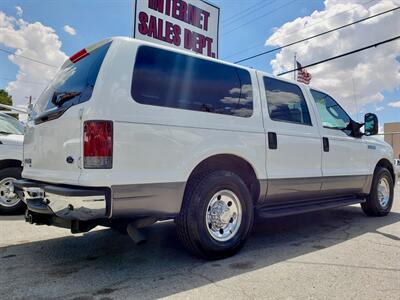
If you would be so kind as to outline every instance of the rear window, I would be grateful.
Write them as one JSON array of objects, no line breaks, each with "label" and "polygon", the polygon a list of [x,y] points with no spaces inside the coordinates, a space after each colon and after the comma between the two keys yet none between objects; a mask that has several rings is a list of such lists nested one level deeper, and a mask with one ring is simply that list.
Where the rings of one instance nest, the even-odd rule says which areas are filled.
[{"label": "rear window", "polygon": [[53,80],[40,96],[34,108],[34,112],[37,114],[44,112],[56,107],[69,107],[89,100],[92,94],[101,65],[108,50],[111,43],[109,43],[98,48],[82,59],[65,67],[58,72]]},{"label": "rear window", "polygon": [[132,87],[132,96],[134,100],[142,104],[221,114],[242,117],[251,117],[253,110],[253,100],[251,80],[249,72],[242,69],[206,60],[147,46],[139,47],[133,74]]}]

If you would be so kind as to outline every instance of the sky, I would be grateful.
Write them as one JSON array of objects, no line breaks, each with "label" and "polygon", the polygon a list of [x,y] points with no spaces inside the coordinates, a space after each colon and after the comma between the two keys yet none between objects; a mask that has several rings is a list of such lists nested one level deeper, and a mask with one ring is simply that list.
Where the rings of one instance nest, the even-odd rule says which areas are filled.
[{"label": "sky", "polygon": [[[15,103],[19,105],[26,105],[28,96],[38,97],[64,60],[81,49],[102,39],[112,36],[132,36],[133,0],[0,0],[0,48],[34,59],[46,62],[49,66],[36,63],[4,52],[0,52],[0,89],[4,88],[12,95]],[[400,5],[400,0],[208,0],[212,3],[220,7],[220,23],[219,58],[231,62],[340,26],[395,7]],[[400,121],[400,40],[308,69],[313,77],[311,84],[328,92],[358,121],[362,121],[364,113],[371,112],[378,114],[381,123]],[[297,45],[242,63],[243,65],[275,74],[293,68],[293,58],[295,52],[300,63],[304,65],[346,52],[400,35],[400,10],[396,11]]]}]

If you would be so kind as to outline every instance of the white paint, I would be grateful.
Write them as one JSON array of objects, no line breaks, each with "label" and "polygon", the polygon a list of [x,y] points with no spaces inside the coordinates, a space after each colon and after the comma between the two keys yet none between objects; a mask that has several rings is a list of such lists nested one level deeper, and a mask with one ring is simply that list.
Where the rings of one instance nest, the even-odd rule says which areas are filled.
[{"label": "white paint", "polygon": [[[24,169],[23,177],[49,182],[90,186],[108,186],[126,184],[177,182],[185,182],[198,163],[213,155],[220,154],[234,154],[248,161],[254,169],[258,179],[272,178],[277,179],[372,174],[377,162],[383,158],[393,161],[393,151],[389,145],[373,137],[365,137],[358,139],[340,135],[339,131],[331,132],[325,131],[321,124],[314,101],[310,95],[308,86],[289,81],[298,85],[302,90],[308,105],[313,126],[307,126],[271,121],[268,115],[262,76],[272,76],[245,68],[251,74],[254,98],[254,112],[251,118],[243,118],[230,116],[139,104],[132,99],[131,88],[134,59],[139,46],[150,43],[127,38],[114,38],[100,70],[91,100],[70,108],[60,118],[36,126],[29,124],[25,144],[25,157],[33,158],[33,167]],[[78,161],[83,151],[82,138],[82,123],[87,120],[112,120],[114,124],[113,168],[109,170],[96,170],[80,169],[77,163],[67,164],[65,160],[70,154]],[[277,132],[278,136],[278,149],[274,151],[268,149],[266,136],[269,131]],[[324,154],[322,148],[322,139],[326,135],[330,140],[330,154]],[[377,146],[375,151],[368,150],[368,144]],[[152,46],[166,49],[170,48],[157,45]],[[180,50],[170,50],[175,52],[188,53]],[[78,115],[83,109],[82,120]],[[203,57],[207,60],[216,61],[212,59]]]}]

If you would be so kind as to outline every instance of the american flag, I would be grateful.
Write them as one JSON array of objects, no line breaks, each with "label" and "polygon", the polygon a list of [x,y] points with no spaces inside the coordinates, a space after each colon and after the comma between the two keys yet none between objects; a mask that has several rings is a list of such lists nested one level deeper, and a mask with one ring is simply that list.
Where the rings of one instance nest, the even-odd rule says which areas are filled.
[{"label": "american flag", "polygon": [[296,60],[298,70],[297,79],[297,81],[305,84],[309,84],[312,78],[312,76],[306,69],[302,68],[302,65],[297,61]]}]

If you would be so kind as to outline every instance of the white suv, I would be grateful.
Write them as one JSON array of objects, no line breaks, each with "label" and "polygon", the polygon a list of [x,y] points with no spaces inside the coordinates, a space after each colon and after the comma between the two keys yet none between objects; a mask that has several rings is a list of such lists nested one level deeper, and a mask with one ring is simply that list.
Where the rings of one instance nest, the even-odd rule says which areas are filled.
[{"label": "white suv", "polygon": [[6,114],[0,112],[0,214],[7,213],[15,213],[23,211],[25,205],[21,199],[14,193],[13,182],[17,179],[21,179],[22,166],[23,138],[24,126],[16,119]]},{"label": "white suv", "polygon": [[140,227],[163,219],[175,219],[179,237],[187,248],[199,256],[214,259],[228,256],[239,250],[251,231],[254,214],[268,218],[359,203],[367,215],[380,216],[388,214],[392,206],[395,177],[393,170],[393,151],[389,145],[378,139],[369,136],[377,133],[377,120],[374,114],[366,114],[365,135],[360,130],[362,125],[354,122],[332,97],[322,91],[251,69],[128,38],[112,38],[80,51],[68,60],[38,100],[29,120],[25,136],[23,179],[15,185],[28,204],[27,219],[33,223],[68,227],[73,232],[87,231],[97,225],[116,226]]}]

